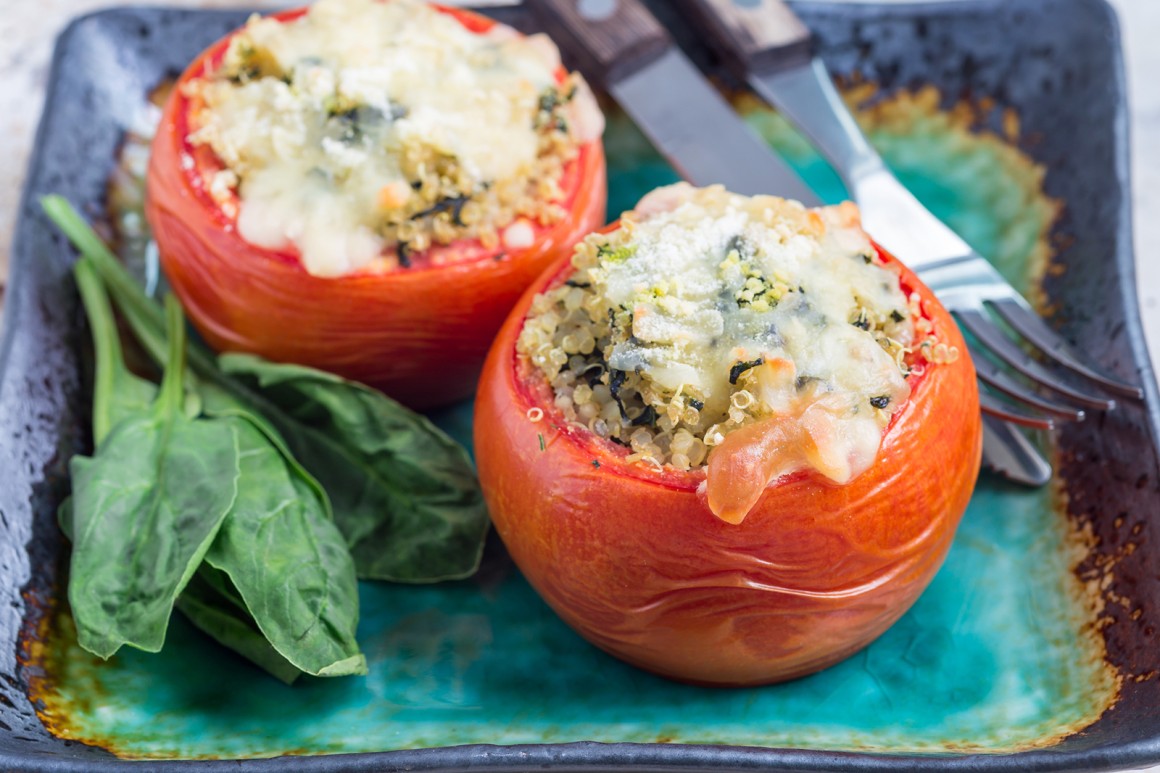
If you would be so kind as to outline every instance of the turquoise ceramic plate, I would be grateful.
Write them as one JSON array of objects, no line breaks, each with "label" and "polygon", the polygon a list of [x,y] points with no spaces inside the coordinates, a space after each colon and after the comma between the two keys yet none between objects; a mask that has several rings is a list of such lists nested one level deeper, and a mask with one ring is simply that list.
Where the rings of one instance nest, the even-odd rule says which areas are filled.
[{"label": "turquoise ceramic plate", "polygon": [[[76,647],[67,610],[57,603],[63,547],[51,515],[64,492],[63,461],[85,445],[76,302],[66,274],[71,255],[29,205],[24,213],[0,359],[0,447],[17,473],[0,495],[0,593],[0,632],[10,641],[0,680],[0,761],[21,768],[93,770],[120,766],[115,758],[187,760],[182,766],[219,769],[218,763],[191,760],[331,755],[248,762],[259,768],[328,770],[508,768],[657,768],[1102,767],[1155,760],[1156,665],[1157,557],[1147,540],[1158,477],[1154,438],[1156,396],[1135,310],[1126,217],[1122,89],[1114,20],[1099,2],[992,1],[917,6],[800,5],[876,146],[922,199],[1051,312],[1060,328],[1113,373],[1149,384],[1148,406],[1131,405],[1042,441],[1063,472],[1053,487],[1026,491],[983,476],[944,568],[913,609],[871,647],[821,674],[761,689],[717,690],[678,685],[628,667],[586,644],[544,606],[495,543],[472,581],[427,587],[362,584],[360,640],[370,664],[369,676],[282,685],[176,619],[161,655],[127,651],[103,663]],[[61,39],[29,196],[61,191],[96,216],[107,204],[104,187],[125,130],[142,125],[148,91],[243,16],[189,11],[115,10],[83,19]],[[612,214],[674,176],[622,114],[611,113],[607,139]],[[750,120],[828,201],[844,198],[838,178],[776,116],[742,99]],[[437,421],[467,443],[472,410],[465,404],[436,415]]]}]

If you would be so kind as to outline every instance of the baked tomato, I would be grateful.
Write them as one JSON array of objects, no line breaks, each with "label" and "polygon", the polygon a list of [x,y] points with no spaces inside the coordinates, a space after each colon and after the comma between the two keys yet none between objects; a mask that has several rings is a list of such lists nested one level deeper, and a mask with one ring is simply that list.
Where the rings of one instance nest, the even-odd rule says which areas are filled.
[{"label": "baked tomato", "polygon": [[[548,604],[586,639],[611,654],[637,666],[674,679],[708,685],[737,686],[778,682],[818,671],[856,652],[882,633],[911,606],[942,564],[976,481],[981,451],[981,427],[974,369],[953,319],[912,272],[880,249],[873,260],[897,276],[913,322],[963,357],[923,361],[917,342],[904,357],[914,365],[906,376],[909,392],[885,419],[873,464],[841,485],[813,466],[752,484],[753,469],[768,469],[761,458],[747,465],[730,445],[761,424],[747,424],[709,450],[706,464],[690,466],[684,441],[679,465],[638,460],[648,439],[612,442],[588,428],[601,419],[568,420],[546,375],[518,350],[521,332],[537,297],[572,280],[576,268],[561,257],[520,300],[501,330],[485,365],[476,401],[474,440],[480,478],[493,522],[519,568]],[[756,442],[749,447],[765,460],[777,448]],[[603,245],[598,251],[625,260]]]},{"label": "baked tomato", "polygon": [[[158,245],[162,267],[197,330],[217,350],[251,352],[275,361],[305,364],[372,385],[416,408],[446,403],[471,394],[488,348],[511,306],[548,264],[567,255],[576,241],[603,222],[606,196],[605,161],[599,138],[579,144],[578,153],[562,166],[556,201],[565,215],[551,223],[523,220],[518,238],[487,245],[479,239],[459,239],[401,257],[395,245],[383,251],[386,259],[339,277],[309,274],[295,248],[268,249],[249,242],[238,231],[238,193],[211,189],[225,165],[210,146],[191,142],[191,119],[203,102],[191,83],[206,78],[219,67],[236,32],[207,49],[183,72],[164,108],[148,168],[146,213]],[[487,33],[496,22],[468,11],[434,6],[473,33]],[[301,8],[273,16],[282,23],[296,19],[307,11]],[[558,68],[556,81],[563,83],[568,74]]]}]

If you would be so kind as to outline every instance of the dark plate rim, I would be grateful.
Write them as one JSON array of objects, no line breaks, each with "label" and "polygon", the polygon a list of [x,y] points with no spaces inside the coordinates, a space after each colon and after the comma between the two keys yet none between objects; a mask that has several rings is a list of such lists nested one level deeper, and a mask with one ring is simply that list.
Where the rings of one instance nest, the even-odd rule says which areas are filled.
[{"label": "dark plate rim", "polygon": [[254,771],[258,773],[368,773],[375,771],[406,771],[416,773],[468,773],[481,770],[497,773],[522,773],[532,770],[550,770],[562,773],[592,773],[616,769],[642,773],[679,773],[776,770],[806,773],[872,773],[876,771],[899,773],[994,771],[1024,771],[1028,773],[1047,773],[1051,771],[1106,771],[1138,768],[1160,760],[1160,739],[1152,738],[1076,752],[1056,752],[1044,749],[1006,754],[908,755],[718,745],[578,742],[512,745],[480,744],[378,752],[240,759],[180,760],[79,759],[56,755],[0,752],[0,768],[36,773],[62,773],[81,770],[90,773],[119,773],[130,768],[225,773],[229,771]]},{"label": "dark plate rim", "polygon": [[[804,771],[1101,771],[1137,767],[1160,762],[1160,732],[1155,736],[1077,750],[1057,751],[1050,747],[1011,753],[974,753],[900,754],[718,745],[578,742],[512,745],[479,744],[378,752],[215,760],[136,760],[78,757],[65,753],[0,750],[0,768],[55,773],[66,771],[122,771],[130,768],[197,770],[212,773],[227,771],[296,771],[326,773],[341,771],[524,771],[539,769],[586,772],[616,768],[634,771],[747,771],[769,769]],[[1120,23],[1108,0],[1068,0],[1098,13],[1107,22],[1115,77],[1114,89],[1120,94],[1114,122],[1115,174],[1125,190],[1118,208],[1119,232],[1123,242],[1112,259],[1120,276],[1119,291],[1125,314],[1126,331],[1146,396],[1151,438],[1160,438],[1160,394],[1146,344],[1137,295],[1132,225],[1128,115]],[[58,77],[67,45],[84,25],[105,16],[144,11],[224,12],[232,9],[191,9],[144,5],[107,7],[75,17],[56,38],[45,101],[46,110],[39,123],[17,214],[26,215],[36,206],[34,186],[44,159],[49,107],[61,82]],[[25,244],[34,225],[24,216],[17,222],[3,313],[0,317],[0,392],[7,385],[10,356],[33,291],[33,256]],[[897,14],[944,13],[1004,4],[1004,0],[924,0],[866,4],[844,0],[804,0],[824,12]],[[502,12],[507,5],[488,8]]]}]

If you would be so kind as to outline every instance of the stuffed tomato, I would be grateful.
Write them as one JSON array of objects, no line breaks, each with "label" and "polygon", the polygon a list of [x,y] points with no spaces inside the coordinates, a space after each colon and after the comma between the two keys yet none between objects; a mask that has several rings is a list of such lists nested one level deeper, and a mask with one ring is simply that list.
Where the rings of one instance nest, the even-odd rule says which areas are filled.
[{"label": "stuffed tomato", "polygon": [[197,329],[216,349],[256,353],[271,360],[311,365],[375,386],[416,408],[448,402],[471,393],[488,347],[513,304],[537,275],[603,221],[606,194],[601,115],[584,81],[560,68],[557,48],[543,35],[525,37],[480,15],[412,0],[319,0],[314,6],[252,21],[203,53],[181,76],[164,109],[149,164],[146,209],[166,275]]},{"label": "stuffed tomato", "polygon": [[489,353],[476,400],[475,446],[481,483],[496,528],[522,572],[554,610],[589,641],[632,664],[678,680],[715,685],[751,685],[785,680],[820,670],[868,644],[908,609],[941,566],[972,490],[981,457],[981,431],[975,373],[955,323],[913,273],[873,245],[861,229],[853,204],[814,210],[775,197],[748,198],[682,184],[653,192],[609,229],[590,236],[540,278],[513,310]]}]

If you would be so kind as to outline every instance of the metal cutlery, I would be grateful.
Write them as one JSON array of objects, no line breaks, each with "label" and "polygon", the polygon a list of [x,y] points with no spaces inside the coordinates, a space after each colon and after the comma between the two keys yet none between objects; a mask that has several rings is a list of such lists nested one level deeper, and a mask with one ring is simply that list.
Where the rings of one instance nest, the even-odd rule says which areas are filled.
[{"label": "metal cutlery", "polygon": [[[862,211],[864,225],[878,242],[913,268],[976,341],[970,348],[980,381],[1017,403],[1002,402],[984,390],[980,401],[985,412],[1004,421],[1047,430],[1057,420],[1083,420],[1084,409],[1052,397],[1046,397],[1010,376],[1002,363],[1035,384],[1088,409],[1111,410],[1116,400],[1068,383],[1023,350],[1016,339],[1030,343],[1055,364],[1117,395],[1141,399],[1142,388],[1102,375],[1042,321],[1025,300],[992,265],[925,208],[892,174],[864,137],[834,87],[822,62],[811,54],[810,32],[780,0],[686,0],[681,4],[693,12],[724,62],[809,137],[838,171]],[[985,458],[1017,481],[1040,486],[1050,478],[1050,468],[1023,436],[1001,422],[986,421]],[[999,319],[1017,335],[1013,338],[1005,333]]]},{"label": "metal cutlery", "polygon": [[639,3],[610,0],[533,0],[528,4],[554,39],[577,61],[580,71],[606,89],[682,176],[698,185],[719,183],[736,192],[750,195],[773,192],[814,205],[821,204],[817,197],[783,161],[770,151],[763,140],[738,119],[732,107],[677,47],[663,26]]},{"label": "metal cutlery", "polygon": [[[1070,387],[1037,363],[1001,332],[985,312],[991,306],[1016,329],[1082,374],[1125,395],[1137,395],[1140,390],[1098,374],[1072,354],[995,270],[925,208],[896,180],[866,141],[838,96],[821,62],[813,57],[809,30],[782,3],[759,0],[683,0],[673,8],[694,12],[725,60],[809,135],[836,167],[863,211],[864,223],[877,240],[914,268],[981,343],[1020,372],[1089,408],[1111,408],[1115,401]],[[530,7],[585,74],[609,91],[683,177],[700,186],[719,181],[740,194],[777,193],[816,206],[819,200],[741,120],[704,77],[675,46],[666,31],[637,0],[527,0]],[[1035,394],[976,347],[971,352],[982,380],[1018,403],[1004,402],[983,390],[985,464],[1021,484],[1041,485],[1050,479],[1051,467],[1030,441],[1007,422],[1048,429],[1057,420],[1081,420],[1083,409]]]}]

